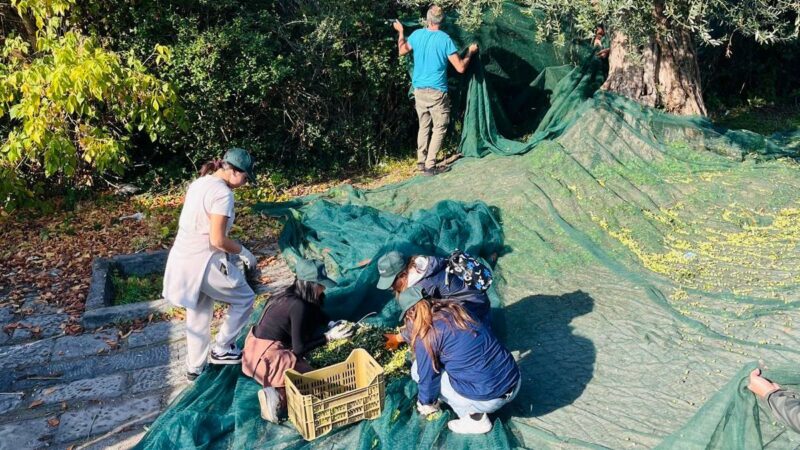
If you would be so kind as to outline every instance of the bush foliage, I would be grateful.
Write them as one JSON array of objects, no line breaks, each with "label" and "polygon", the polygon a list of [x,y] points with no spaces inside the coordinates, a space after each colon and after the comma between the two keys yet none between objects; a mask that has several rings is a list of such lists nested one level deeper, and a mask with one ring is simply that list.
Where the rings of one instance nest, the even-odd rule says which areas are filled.
[{"label": "bush foliage", "polygon": [[[367,0],[272,1],[260,0],[15,0],[0,4],[0,14],[7,18],[18,13],[18,20],[0,23],[3,36],[0,57],[0,132],[4,138],[0,155],[0,207],[10,208],[55,189],[91,184],[99,174],[122,172],[133,167],[133,176],[179,181],[192,175],[202,162],[221,155],[230,145],[242,146],[254,152],[261,173],[277,170],[274,176],[282,179],[367,168],[390,156],[411,155],[418,125],[409,93],[408,58],[398,59],[395,38],[389,22],[396,17],[413,21],[423,17],[429,2],[418,0],[374,2]],[[726,97],[735,88],[743,98],[796,96],[797,77],[791,72],[788,53],[751,45],[734,47],[734,58],[727,59],[729,45],[701,53],[700,67],[727,65],[736,70],[703,70],[711,103],[730,103]],[[441,4],[468,30],[479,27],[484,11],[499,11],[501,0],[443,0]],[[614,21],[607,8],[561,9],[562,1],[552,3],[544,25],[556,23],[567,13],[589,33],[597,20]],[[761,41],[774,41],[797,32],[775,16],[761,24],[774,25],[766,31],[756,30]],[[738,24],[713,39],[745,33]],[[707,16],[695,32],[700,42],[709,41],[704,33]],[[540,31],[551,36],[561,29],[543,26]],[[673,9],[674,16],[696,12]],[[524,0],[525,4],[542,7],[542,2]]]},{"label": "bush foliage", "polygon": [[[0,155],[0,208],[11,209],[26,203],[59,185],[91,184],[95,173],[122,172],[127,161],[131,135],[144,132],[153,142],[173,123],[179,123],[182,113],[177,104],[177,96],[171,85],[151,75],[141,61],[130,55],[119,54],[105,49],[98,40],[70,26],[65,17],[74,0],[13,0],[12,4],[20,20],[26,24],[27,34],[12,32],[4,38],[0,56],[0,129],[4,134]],[[166,47],[155,45],[149,48],[155,63],[167,65],[170,53]]]},{"label": "bush foliage", "polygon": [[118,51],[132,50],[141,57],[158,42],[172,49],[172,64],[157,73],[177,86],[191,127],[164,140],[157,148],[142,146],[139,157],[151,159],[155,153],[162,161],[175,155],[194,166],[219,155],[232,144],[252,150],[262,171],[276,167],[306,173],[315,168],[323,170],[368,167],[384,157],[412,147],[416,119],[408,97],[407,68],[398,63],[393,35],[386,19],[409,13],[390,2],[373,2],[368,0],[306,1],[221,0],[143,1],[106,0],[82,2],[80,17],[86,28],[107,38]]}]

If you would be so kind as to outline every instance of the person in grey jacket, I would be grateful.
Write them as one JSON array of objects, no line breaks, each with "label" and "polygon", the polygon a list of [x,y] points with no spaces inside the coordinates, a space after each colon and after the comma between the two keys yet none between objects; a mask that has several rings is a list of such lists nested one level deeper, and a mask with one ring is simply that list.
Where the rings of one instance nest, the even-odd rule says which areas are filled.
[{"label": "person in grey jacket", "polygon": [[794,431],[800,433],[800,393],[793,391],[784,389],[779,385],[763,377],[760,369],[754,369],[749,376],[748,389],[755,393],[761,403],[771,411],[774,417],[783,424]]}]

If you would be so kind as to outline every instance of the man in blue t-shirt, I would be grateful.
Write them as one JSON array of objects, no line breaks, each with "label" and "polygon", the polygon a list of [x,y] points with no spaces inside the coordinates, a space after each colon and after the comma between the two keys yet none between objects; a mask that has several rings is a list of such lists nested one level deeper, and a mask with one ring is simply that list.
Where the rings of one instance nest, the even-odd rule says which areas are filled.
[{"label": "man in blue t-shirt", "polygon": [[399,21],[394,21],[393,26],[398,33],[398,48],[400,57],[413,51],[414,65],[412,76],[412,85],[414,89],[415,107],[419,120],[419,129],[417,143],[417,168],[425,175],[434,175],[439,172],[436,168],[436,157],[442,143],[449,122],[450,102],[447,93],[447,62],[449,61],[459,73],[464,73],[472,57],[478,50],[477,44],[471,44],[465,57],[460,57],[453,41],[445,32],[439,29],[444,16],[442,9],[438,6],[431,6],[427,12],[427,27],[413,32],[406,41],[403,26]]}]

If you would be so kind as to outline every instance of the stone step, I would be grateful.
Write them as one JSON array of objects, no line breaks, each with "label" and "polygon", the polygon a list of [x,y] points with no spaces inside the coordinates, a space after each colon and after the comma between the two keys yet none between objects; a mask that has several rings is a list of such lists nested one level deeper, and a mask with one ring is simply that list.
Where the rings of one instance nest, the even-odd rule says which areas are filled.
[{"label": "stone step", "polygon": [[63,443],[81,440],[108,432],[121,425],[131,422],[135,419],[150,416],[155,420],[155,413],[161,412],[161,395],[151,395],[143,397],[130,399],[125,401],[113,401],[76,411],[67,411],[60,416],[60,421],[54,442]]},{"label": "stone step", "polygon": [[132,332],[127,338],[127,342],[128,348],[136,348],[155,344],[179,341],[185,339],[185,322],[181,321],[168,321],[149,324],[142,329]]},{"label": "stone step", "polygon": [[94,309],[87,309],[82,318],[82,324],[87,329],[94,329],[115,322],[145,318],[154,313],[167,312],[173,308],[173,305],[163,299],[158,300],[133,303],[132,304],[105,307],[101,307]]},{"label": "stone step", "polygon": [[61,327],[68,319],[68,315],[61,313],[54,314],[34,315],[19,319],[17,322],[26,326],[17,328],[13,332],[10,340],[12,343],[17,342],[21,342],[33,339],[35,335],[30,328],[38,328],[39,332],[36,338],[45,338],[63,334]]},{"label": "stone step", "polygon": [[45,417],[38,418],[3,424],[0,425],[0,450],[38,449],[47,446],[54,438],[57,432],[57,427],[53,427],[49,425]]},{"label": "stone step", "polygon": [[87,333],[76,336],[65,336],[57,339],[53,351],[52,359],[67,359],[88,356],[110,352],[119,339],[118,335],[119,331],[115,328],[103,330],[94,333]]},{"label": "stone step", "polygon": [[85,400],[95,400],[113,398],[122,395],[126,390],[128,379],[128,373],[117,373],[115,374],[87,379],[78,380],[67,384],[63,384],[45,388],[35,389],[32,400],[42,400],[45,404]]},{"label": "stone step", "polygon": [[134,447],[142,438],[146,434],[145,425],[153,422],[148,420],[140,425],[135,426],[133,430],[113,434],[91,441],[91,443],[84,443],[85,447],[81,447],[82,450],[128,450]]},{"label": "stone step", "polygon": [[[107,355],[102,355],[58,361],[53,361],[48,364],[29,366],[17,369],[13,373],[14,379],[12,388],[15,392],[39,386],[46,386],[109,374],[122,371],[131,371],[151,367],[166,365],[172,361],[181,360],[185,357],[185,344],[181,342],[174,344],[165,344],[113,352]],[[43,377],[58,377],[54,380],[38,379]]]},{"label": "stone step", "polygon": [[43,339],[41,340],[23,344],[11,345],[0,347],[0,367],[7,370],[22,366],[31,365],[40,365],[49,361],[52,354],[55,343],[55,339]]}]

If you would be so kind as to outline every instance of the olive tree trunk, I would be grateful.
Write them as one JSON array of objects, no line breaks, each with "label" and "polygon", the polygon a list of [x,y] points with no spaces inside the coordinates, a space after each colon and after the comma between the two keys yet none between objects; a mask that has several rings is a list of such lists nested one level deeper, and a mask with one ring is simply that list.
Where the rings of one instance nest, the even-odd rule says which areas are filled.
[{"label": "olive tree trunk", "polygon": [[674,31],[663,36],[653,36],[646,45],[634,46],[623,32],[613,32],[612,37],[609,58],[609,75],[601,89],[623,95],[645,105],[662,108],[671,113],[682,115],[706,115],[707,111],[702,97],[700,77],[696,51],[690,35],[684,31]]}]

